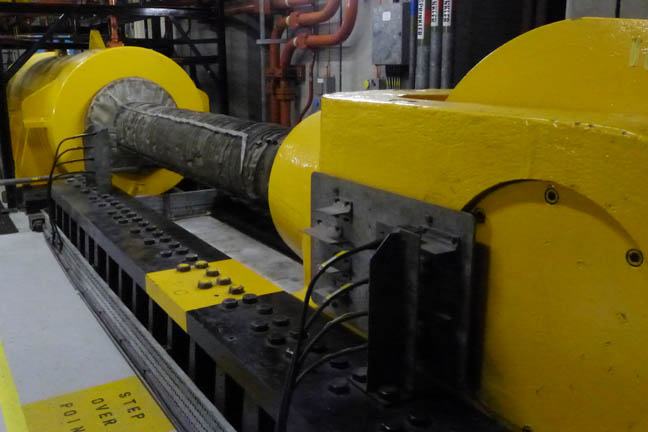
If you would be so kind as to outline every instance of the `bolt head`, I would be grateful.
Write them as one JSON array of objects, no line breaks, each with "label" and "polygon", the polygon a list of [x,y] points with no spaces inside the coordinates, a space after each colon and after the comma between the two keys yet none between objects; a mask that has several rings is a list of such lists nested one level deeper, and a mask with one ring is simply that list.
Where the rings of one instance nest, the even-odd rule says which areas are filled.
[{"label": "bolt head", "polygon": [[217,284],[220,285],[229,285],[232,283],[231,278],[227,277],[219,277],[217,280]]},{"label": "bolt head", "polygon": [[195,262],[195,267],[198,269],[204,269],[208,268],[209,265],[207,261],[202,260]]},{"label": "bolt head", "polygon": [[396,421],[386,421],[381,424],[380,429],[381,431],[390,432],[397,432],[403,430],[402,425],[400,422]]},{"label": "bolt head", "polygon": [[213,287],[213,282],[208,280],[202,280],[198,282],[198,288],[201,289],[208,289]]},{"label": "bolt head", "polygon": [[186,255],[188,253],[188,249],[186,248],[179,248],[176,250],[176,254],[179,255]]},{"label": "bolt head", "polygon": [[367,367],[358,367],[353,369],[352,373],[352,377],[356,382],[361,383],[366,383],[367,381]]},{"label": "bolt head", "polygon": [[206,273],[206,276],[211,277],[216,277],[220,275],[220,273],[218,269],[207,269],[205,273]]},{"label": "bolt head", "polygon": [[180,243],[176,242],[173,242],[168,245],[168,247],[172,249],[175,249],[180,247]]},{"label": "bolt head", "polygon": [[250,326],[253,331],[258,332],[263,332],[268,330],[269,328],[268,323],[264,321],[258,321],[256,320],[251,322]]},{"label": "bolt head", "polygon": [[185,263],[181,263],[183,264],[179,264],[176,268],[176,271],[181,272],[181,273],[188,272],[191,270],[191,266]]},{"label": "bolt head", "polygon": [[285,344],[286,340],[285,336],[281,333],[274,332],[269,334],[267,340],[271,345],[276,345],[274,346]]},{"label": "bolt head", "polygon": [[229,293],[235,295],[239,295],[244,293],[245,291],[244,287],[241,285],[237,285],[239,286],[231,286],[229,289]]},{"label": "bolt head", "polygon": [[268,315],[273,313],[273,309],[272,305],[265,303],[261,303],[263,304],[259,304],[256,308],[257,312],[262,315]]},{"label": "bolt head", "polygon": [[148,232],[152,232],[157,230],[156,226],[152,225],[147,225],[145,229]]},{"label": "bolt head", "polygon": [[341,395],[349,393],[349,386],[347,380],[344,378],[335,378],[329,383],[328,388],[331,392],[337,395]]},{"label": "bolt head", "polygon": [[399,392],[397,388],[393,386],[383,385],[378,388],[377,393],[380,398],[388,402],[392,402],[399,399]]},{"label": "bolt head", "polygon": [[336,369],[345,369],[349,367],[349,362],[347,358],[345,357],[336,357],[338,358],[331,359],[329,363],[331,367],[335,368]]},{"label": "bolt head", "polygon": [[242,298],[242,302],[245,304],[253,304],[257,303],[258,299],[256,294],[248,293],[249,294],[244,294]]},{"label": "bolt head", "polygon": [[284,327],[289,325],[290,324],[290,320],[287,316],[283,315],[278,315],[274,317],[272,321],[275,326]]},{"label": "bolt head", "polygon": [[188,254],[185,258],[186,261],[189,262],[197,262],[198,260],[198,255],[194,254]]},{"label": "bolt head", "polygon": [[133,234],[138,234],[142,231],[138,228],[132,228],[131,230],[130,228],[130,233]]},{"label": "bolt head", "polygon": [[161,237],[163,235],[163,231],[157,230],[153,232],[152,231],[152,236],[157,237]]},{"label": "bolt head", "polygon": [[159,253],[159,254],[161,257],[168,258],[172,256],[172,251],[166,250],[164,250]]},{"label": "bolt head", "polygon": [[146,238],[145,240],[144,238],[144,243],[146,246],[150,246],[155,244],[156,243],[155,239],[151,238]]},{"label": "bolt head", "polygon": [[238,302],[236,299],[232,298],[227,298],[223,300],[222,305],[227,309],[231,309],[236,308],[237,304],[238,306]]}]

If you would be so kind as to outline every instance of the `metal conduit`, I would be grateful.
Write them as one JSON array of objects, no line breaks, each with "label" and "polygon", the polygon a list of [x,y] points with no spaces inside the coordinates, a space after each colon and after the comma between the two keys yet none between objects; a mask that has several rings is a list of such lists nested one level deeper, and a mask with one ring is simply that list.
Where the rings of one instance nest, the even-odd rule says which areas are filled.
[{"label": "metal conduit", "polygon": [[187,177],[213,186],[229,193],[234,197],[257,204],[267,204],[269,178],[273,161],[280,144],[289,131],[285,128],[274,124],[249,121],[229,116],[188,110],[148,103],[131,103],[121,106],[115,120],[115,127],[117,144],[142,155],[157,164]]}]

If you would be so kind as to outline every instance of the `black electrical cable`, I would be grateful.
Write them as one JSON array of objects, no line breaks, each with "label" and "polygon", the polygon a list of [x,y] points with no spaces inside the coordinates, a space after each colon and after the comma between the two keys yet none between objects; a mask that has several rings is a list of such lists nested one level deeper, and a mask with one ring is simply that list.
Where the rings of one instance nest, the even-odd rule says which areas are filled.
[{"label": "black electrical cable", "polygon": [[[57,166],[58,161],[60,157],[69,152],[73,151],[90,149],[91,147],[80,146],[71,148],[59,153],[63,144],[68,141],[96,135],[98,132],[85,133],[72,136],[62,139],[57,146],[55,152],[50,172],[48,176],[47,187],[47,199],[50,217],[50,221],[52,228],[52,235],[51,239],[53,246],[59,234],[56,224],[54,206],[52,195],[52,187],[54,172]],[[62,246],[62,242],[58,243]]]},{"label": "black electrical cable", "polygon": [[76,171],[78,172],[64,173],[53,176],[48,179],[48,199],[50,215],[50,223],[52,232],[51,235],[51,243],[59,252],[63,244],[60,238],[60,234],[58,231],[58,227],[56,224],[56,214],[54,209],[53,202],[51,195],[51,185],[53,181],[61,178],[65,178],[72,177],[78,175],[84,175],[95,174],[95,171]]},{"label": "black electrical cable", "polygon": [[383,240],[379,239],[353,249],[339,253],[321,265],[318,271],[311,280],[307,288],[304,299],[296,345],[292,359],[288,369],[284,384],[282,395],[282,399],[275,429],[276,432],[284,432],[286,427],[288,415],[292,394],[292,390],[297,372],[297,360],[300,354],[305,332],[304,330],[310,301],[315,284],[332,265],[343,259],[347,258],[360,252],[377,248]]},{"label": "black electrical cable", "polygon": [[311,316],[303,329],[307,332],[312,325],[315,321],[317,317],[321,315],[324,309],[330,305],[334,300],[360,286],[367,284],[369,281],[368,277],[364,279],[350,283],[344,285],[329,295],[316,310]]},{"label": "black electrical cable", "polygon": [[[368,311],[361,311],[359,312],[352,312],[346,313],[326,323],[320,331],[311,338],[309,342],[304,349],[302,353],[298,356],[297,365],[299,368],[306,358],[309,353],[318,341],[332,328],[344,322],[354,319],[362,317],[368,316]],[[297,354],[296,350],[294,355],[298,355]]]},{"label": "black electrical cable", "polygon": [[61,162],[57,163],[56,166],[57,167],[58,167],[62,165],[74,163],[79,162],[89,161],[93,161],[95,159],[93,158],[79,158],[81,159],[77,159]]},{"label": "black electrical cable", "polygon": [[53,180],[61,179],[62,178],[64,179],[74,177],[78,175],[86,175],[95,174],[95,171],[79,171],[75,172],[65,173],[54,175]]},{"label": "black electrical cable", "polygon": [[338,357],[350,354],[367,349],[368,345],[367,342],[363,344],[359,345],[342,349],[333,353],[331,353],[322,357],[313,363],[306,367],[296,379],[293,388],[296,388],[297,386],[304,377],[306,375],[312,371],[319,366],[328,361]]}]

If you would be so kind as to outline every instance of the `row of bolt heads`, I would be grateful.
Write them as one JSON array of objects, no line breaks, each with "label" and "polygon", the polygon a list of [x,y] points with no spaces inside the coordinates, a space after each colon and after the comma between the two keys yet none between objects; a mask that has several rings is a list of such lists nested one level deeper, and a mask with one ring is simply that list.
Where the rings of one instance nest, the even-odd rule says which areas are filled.
[{"label": "row of bolt heads", "polygon": [[[209,265],[206,261],[198,260],[194,265],[196,269],[206,269],[205,273],[206,277],[217,278],[215,282],[211,280],[200,280],[198,283],[198,289],[208,289],[217,286],[230,286],[228,291],[230,294],[239,295],[245,293],[245,288],[241,285],[234,286],[230,277],[221,277],[220,272],[216,269],[209,269]],[[189,272],[192,267],[186,263],[181,263],[176,267],[176,271],[182,273]]]}]

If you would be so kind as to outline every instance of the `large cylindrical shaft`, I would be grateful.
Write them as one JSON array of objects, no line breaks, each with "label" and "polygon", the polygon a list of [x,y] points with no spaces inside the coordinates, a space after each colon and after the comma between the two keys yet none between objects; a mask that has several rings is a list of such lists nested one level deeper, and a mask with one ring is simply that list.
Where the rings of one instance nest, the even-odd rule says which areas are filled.
[{"label": "large cylindrical shaft", "polygon": [[190,178],[213,186],[227,192],[240,199],[257,204],[267,205],[270,171],[279,145],[287,134],[288,130],[278,125],[244,120],[224,115],[205,113],[146,103],[130,103],[121,107],[115,119],[115,126],[118,145],[141,154],[157,164]]}]

